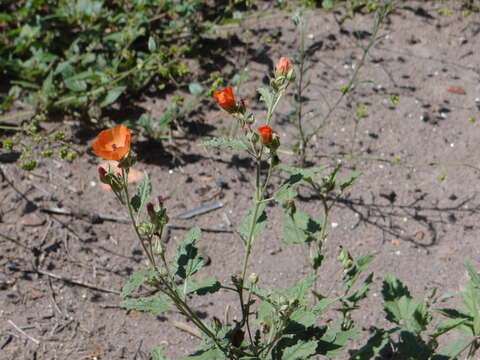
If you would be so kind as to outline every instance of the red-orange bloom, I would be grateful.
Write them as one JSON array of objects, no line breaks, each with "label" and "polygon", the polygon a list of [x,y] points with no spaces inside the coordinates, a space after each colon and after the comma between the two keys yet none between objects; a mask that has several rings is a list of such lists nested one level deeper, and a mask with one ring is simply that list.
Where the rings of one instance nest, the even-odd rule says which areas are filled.
[{"label": "red-orange bloom", "polygon": [[234,96],[233,91],[231,87],[228,87],[221,90],[215,91],[214,90],[213,96],[217,104],[224,109],[230,112],[232,112],[236,111],[237,104],[236,103]]},{"label": "red-orange bloom", "polygon": [[258,132],[260,136],[261,142],[265,145],[269,144],[272,140],[272,133],[273,135],[272,129],[271,127],[266,125],[258,128]]},{"label": "red-orange bloom", "polygon": [[286,75],[291,68],[292,64],[291,61],[284,57],[281,57],[278,62],[276,66],[275,73],[278,75]]},{"label": "red-orange bloom", "polygon": [[106,160],[114,160],[118,161],[124,157],[129,152],[131,140],[131,133],[129,129],[121,124],[111,129],[103,130],[98,135],[96,140],[92,143],[93,153],[98,156]]}]

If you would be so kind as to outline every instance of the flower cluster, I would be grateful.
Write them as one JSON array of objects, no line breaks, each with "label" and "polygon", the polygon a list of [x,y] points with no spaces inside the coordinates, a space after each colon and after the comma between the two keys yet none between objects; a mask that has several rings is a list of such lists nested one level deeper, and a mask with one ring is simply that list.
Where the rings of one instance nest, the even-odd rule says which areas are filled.
[{"label": "flower cluster", "polygon": [[[220,107],[236,117],[242,122],[243,127],[246,131],[247,137],[256,141],[260,140],[260,143],[268,149],[272,155],[276,157],[275,153],[280,144],[278,135],[274,133],[272,129],[269,125],[270,119],[268,119],[266,124],[257,128],[256,134],[252,131],[250,126],[255,122],[253,115],[245,115],[246,106],[243,100],[236,102],[232,87],[227,87],[220,90],[214,91],[213,96],[216,102]],[[284,57],[281,57],[275,67],[274,76],[271,80],[271,85],[274,92],[273,96],[280,98],[280,95],[294,79],[295,75],[291,61]],[[277,106],[275,104],[271,106]]]}]

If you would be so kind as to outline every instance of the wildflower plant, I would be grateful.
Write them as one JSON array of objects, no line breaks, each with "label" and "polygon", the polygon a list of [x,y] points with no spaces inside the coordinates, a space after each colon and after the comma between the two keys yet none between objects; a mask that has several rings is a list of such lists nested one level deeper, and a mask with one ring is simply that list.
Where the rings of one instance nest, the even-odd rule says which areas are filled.
[{"label": "wildflower plant", "polygon": [[[337,259],[344,272],[340,284],[343,289],[342,295],[335,297],[321,294],[315,286],[324,255],[323,248],[327,238],[326,222],[314,218],[297,208],[295,187],[302,182],[313,185],[327,207],[331,197],[350,186],[358,174],[353,174],[343,179],[339,178],[339,167],[296,168],[282,164],[278,154],[282,142],[273,127],[272,118],[283,94],[296,76],[290,60],[282,58],[277,65],[269,87],[258,89],[261,101],[266,105],[266,118],[260,122],[249,112],[246,103],[235,95],[230,87],[213,92],[213,96],[220,108],[239,122],[243,134],[236,138],[214,138],[202,144],[247,153],[254,160],[255,172],[251,209],[239,225],[238,233],[244,248],[242,269],[232,269],[230,281],[222,283],[214,278],[204,278],[199,273],[206,263],[197,246],[202,232],[198,227],[191,228],[170,257],[162,237],[170,219],[161,196],[154,203],[149,200],[151,189],[147,172],[133,195],[128,188],[128,175],[137,158],[131,148],[131,131],[124,126],[102,131],[92,145],[94,154],[108,160],[117,160],[120,171],[101,167],[97,170],[101,181],[110,186],[118,200],[127,208],[137,238],[148,260],[149,266],[134,273],[122,289],[123,307],[156,315],[174,308],[196,327],[201,334],[202,341],[198,349],[185,359],[295,360],[323,357],[334,358],[342,354],[349,342],[362,332],[350,315],[367,295],[373,279],[373,273],[364,275],[374,256],[366,255],[355,258],[345,249],[340,247]],[[460,311],[453,309],[438,309],[448,319],[439,323],[432,334],[423,335],[433,318],[428,297],[421,301],[414,300],[405,285],[391,275],[386,275],[383,286],[384,308],[387,320],[393,324],[392,330],[376,329],[366,344],[362,348],[350,352],[349,360],[373,359],[389,345],[401,359],[453,359],[465,352],[472,358],[479,346],[480,326],[480,307],[478,301],[480,290],[480,276],[470,264],[466,264],[471,280],[463,296],[465,307]],[[262,276],[248,272],[253,243],[258,240],[267,221],[266,207],[267,203],[276,203],[283,213],[282,240],[288,244],[306,245],[310,250],[311,275],[300,280],[287,289],[269,288],[262,286]],[[191,297],[226,292],[236,293],[241,316],[237,322],[225,323],[214,317],[211,321],[200,318],[192,307]],[[458,329],[463,335],[454,343],[437,353],[437,337],[453,329]],[[154,287],[156,291],[154,296],[133,298],[134,290],[143,285]],[[271,193],[273,171],[287,173],[287,179]],[[152,359],[168,359],[161,348],[152,350]],[[330,308],[338,314],[334,321],[325,321],[325,312]],[[262,169],[263,162],[268,164],[266,171]]]}]

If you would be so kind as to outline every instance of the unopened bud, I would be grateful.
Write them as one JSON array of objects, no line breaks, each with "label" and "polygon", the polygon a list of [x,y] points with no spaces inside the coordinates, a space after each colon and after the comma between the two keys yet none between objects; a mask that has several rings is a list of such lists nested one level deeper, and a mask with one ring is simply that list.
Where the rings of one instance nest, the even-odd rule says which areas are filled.
[{"label": "unopened bud", "polygon": [[286,76],[287,74],[290,70],[292,66],[292,65],[291,61],[284,57],[281,57],[278,62],[275,69],[275,75],[278,76]]},{"label": "unopened bud", "polygon": [[155,218],[156,215],[154,207],[154,204],[150,202],[149,201],[146,205],[147,210],[148,214],[151,218]]},{"label": "unopened bud", "polygon": [[107,172],[104,168],[100,166],[98,169],[98,173],[100,178],[102,178],[106,176]]},{"label": "unopened bud", "polygon": [[254,285],[255,284],[257,283],[259,279],[257,274],[255,273],[251,273],[253,274],[250,274],[249,278],[249,282]]}]

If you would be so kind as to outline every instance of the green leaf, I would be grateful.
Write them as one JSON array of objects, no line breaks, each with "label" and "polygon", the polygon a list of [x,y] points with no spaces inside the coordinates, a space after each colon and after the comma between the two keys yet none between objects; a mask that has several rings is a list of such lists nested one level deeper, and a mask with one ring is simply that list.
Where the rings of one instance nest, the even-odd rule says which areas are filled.
[{"label": "green leaf", "polygon": [[435,330],[432,334],[431,336],[433,337],[437,337],[453,329],[466,322],[466,319],[462,318],[458,318],[456,319],[448,319],[444,320],[436,326]]},{"label": "green leaf", "polygon": [[471,280],[476,287],[479,288],[480,288],[480,275],[473,266],[470,262],[466,261],[464,265],[469,275]]},{"label": "green leaf", "polygon": [[341,180],[339,184],[341,191],[343,191],[351,185],[362,173],[358,171],[354,171],[356,172],[353,172],[346,178],[342,180]]},{"label": "green leaf", "polygon": [[221,286],[220,282],[212,278],[206,278],[208,279],[198,280],[190,280],[187,285],[186,294],[192,293],[194,292],[199,295],[204,295],[208,293],[214,293],[220,290]]},{"label": "green leaf", "polygon": [[53,83],[53,71],[51,71],[47,77],[43,82],[42,87],[42,94],[47,98],[53,97],[55,94],[55,87]]},{"label": "green leaf", "polygon": [[284,213],[283,218],[283,227],[282,238],[286,244],[305,244],[314,240],[315,240],[315,234],[321,232],[322,224],[316,220],[312,218],[306,213],[297,209],[293,214]]},{"label": "green leaf", "polygon": [[87,83],[83,80],[77,80],[70,78],[64,80],[64,83],[67,88],[75,92],[81,92],[86,90],[87,88]]},{"label": "green leaf", "polygon": [[207,141],[201,144],[201,146],[214,147],[222,148],[226,148],[230,150],[239,152],[248,150],[247,146],[242,140],[238,139],[217,138],[213,138],[213,139]]},{"label": "green leaf", "polygon": [[111,89],[102,97],[100,101],[99,106],[103,108],[115,102],[122,93],[126,90],[126,86],[120,86]]},{"label": "green leaf", "polygon": [[316,319],[316,315],[312,312],[301,310],[295,310],[291,315],[289,319],[288,324],[284,331],[285,334],[297,334],[303,331],[307,328],[315,324]]},{"label": "green leaf", "polygon": [[210,349],[204,350],[200,350],[189,356],[184,359],[185,360],[225,360],[225,356],[222,351],[216,348],[212,348]]},{"label": "green leaf", "polygon": [[331,9],[333,6],[333,1],[331,0],[323,0],[322,5],[323,8],[326,9]]},{"label": "green leaf", "polygon": [[165,354],[163,349],[159,348],[154,348],[151,352],[151,360],[169,360],[169,359]]},{"label": "green leaf", "polygon": [[148,47],[149,51],[153,53],[154,52],[157,50],[157,45],[155,40],[151,35],[148,40]]},{"label": "green leaf", "polygon": [[373,272],[372,271],[367,277],[360,287],[354,292],[346,297],[346,300],[355,303],[365,298],[367,295],[369,288],[370,285],[373,281]]},{"label": "green leaf", "polygon": [[252,207],[248,216],[243,219],[240,225],[238,230],[244,241],[247,241],[251,230],[253,225],[252,238],[255,238],[262,231],[266,224],[267,217],[265,211],[266,204],[262,202],[258,207],[257,213],[254,219],[255,203]]},{"label": "green leaf", "polygon": [[295,175],[300,174],[303,178],[303,179],[311,184],[313,176],[317,174],[322,172],[330,166],[328,165],[327,165],[319,167],[306,169],[302,168],[293,167],[282,164],[280,164],[276,166],[276,168],[277,169],[284,171],[292,175]]},{"label": "green leaf", "polygon": [[282,294],[292,301],[297,300],[302,304],[304,303],[308,295],[310,290],[315,282],[316,276],[311,276],[301,280],[296,283],[291,287],[283,291],[282,290]]},{"label": "green leaf", "polygon": [[303,180],[303,176],[300,174],[296,174],[292,175],[277,189],[274,194],[274,198],[277,202],[281,204],[283,202],[287,200],[295,198],[297,195],[296,191],[293,190],[293,186],[299,182]]},{"label": "green leaf", "polygon": [[121,294],[122,297],[127,297],[135,290],[140,286],[155,279],[156,273],[154,269],[148,268],[133,273],[130,277],[126,284],[123,286]]},{"label": "green leaf", "polygon": [[390,339],[389,334],[382,330],[378,330],[371,336],[366,344],[352,355],[349,360],[368,360],[376,358],[379,354],[382,349],[389,343]]},{"label": "green leaf", "polygon": [[285,349],[281,358],[281,360],[304,360],[315,354],[317,346],[317,341],[300,341],[296,343],[296,344]]},{"label": "green leaf", "polygon": [[311,310],[314,314],[319,315],[330,305],[337,301],[339,299],[331,299],[324,297],[319,298],[319,294],[314,291],[313,292],[313,293],[318,300],[314,307]]},{"label": "green leaf", "polygon": [[169,310],[170,308],[170,302],[168,298],[164,295],[157,295],[151,298],[142,298],[130,300],[122,301],[120,304],[120,306],[133,310],[149,313],[153,315],[158,315]]},{"label": "green leaf", "polygon": [[400,298],[404,296],[411,298],[408,288],[391,274],[387,274],[384,279],[382,290],[382,294],[385,301],[392,301]]},{"label": "green leaf", "polygon": [[268,109],[270,109],[272,107],[274,99],[274,96],[271,91],[267,88],[258,88],[257,90],[260,94],[260,100],[264,102],[266,104],[267,108]]},{"label": "green leaf", "polygon": [[184,279],[191,277],[195,273],[204,266],[204,260],[195,245],[200,237],[201,232],[198,227],[194,227],[187,233],[184,240],[178,245],[176,253],[174,258],[172,267],[174,270],[175,274]]},{"label": "green leaf", "polygon": [[343,350],[349,341],[357,337],[361,330],[359,328],[355,328],[345,331],[341,330],[341,321],[337,321],[337,323],[333,326],[329,327],[321,339],[323,343],[320,349],[317,353],[322,354],[330,358],[332,358],[340,354]]},{"label": "green leaf", "polygon": [[189,92],[193,95],[198,96],[202,94],[204,90],[201,84],[194,82],[193,82],[189,84]]},{"label": "green leaf", "polygon": [[446,359],[441,357],[447,356],[451,359],[456,359],[468,346],[473,340],[472,338],[462,337],[460,337],[438,352],[438,354],[433,357],[432,360],[444,360]]},{"label": "green leaf", "polygon": [[131,204],[136,214],[140,215],[143,208],[144,208],[145,204],[149,197],[151,189],[150,188],[150,182],[149,177],[147,172],[145,171],[141,181],[137,188],[137,192],[131,199]]}]

